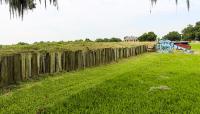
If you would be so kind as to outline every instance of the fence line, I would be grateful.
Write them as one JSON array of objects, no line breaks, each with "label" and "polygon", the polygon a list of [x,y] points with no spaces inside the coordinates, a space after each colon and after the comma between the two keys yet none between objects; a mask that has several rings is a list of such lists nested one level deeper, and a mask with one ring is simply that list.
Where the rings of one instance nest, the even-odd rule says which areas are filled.
[{"label": "fence line", "polygon": [[83,51],[79,50],[75,51],[71,51],[49,52],[34,52],[22,53],[4,56],[0,56],[0,87],[6,86],[17,83],[18,82],[27,80],[32,78],[39,77],[41,74],[61,72],[64,71],[72,71],[80,69],[84,69],[90,67],[97,66],[110,63],[114,61],[118,61],[120,59],[138,55],[142,53],[147,52],[147,46],[143,45],[140,46],[128,48],[108,48],[93,50]]}]

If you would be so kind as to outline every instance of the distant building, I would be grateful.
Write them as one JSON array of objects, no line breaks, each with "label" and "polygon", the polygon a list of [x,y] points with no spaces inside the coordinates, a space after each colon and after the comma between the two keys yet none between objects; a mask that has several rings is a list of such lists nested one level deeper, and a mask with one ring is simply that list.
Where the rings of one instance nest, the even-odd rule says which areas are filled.
[{"label": "distant building", "polygon": [[138,41],[138,37],[132,36],[125,36],[124,39],[125,42],[137,42]]}]

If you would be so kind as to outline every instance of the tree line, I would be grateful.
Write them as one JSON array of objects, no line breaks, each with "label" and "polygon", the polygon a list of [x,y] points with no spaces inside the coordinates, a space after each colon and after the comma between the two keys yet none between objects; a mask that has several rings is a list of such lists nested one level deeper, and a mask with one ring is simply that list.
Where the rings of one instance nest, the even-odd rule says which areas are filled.
[{"label": "tree line", "polygon": [[[88,38],[84,39],[80,39],[72,41],[67,41],[66,42],[118,42],[122,42],[122,39],[113,37],[114,38],[99,38],[95,40],[92,40]],[[35,42],[32,44],[41,44],[48,43],[46,44],[51,43],[59,43],[57,44],[61,43],[65,43],[65,42],[65,41],[64,41],[54,42],[55,41],[51,42],[49,41],[43,42],[45,41],[41,41],[39,42]],[[29,45],[29,43],[23,42],[19,42],[15,45]]]},{"label": "tree line", "polygon": [[68,41],[71,42],[122,42],[122,39],[113,37],[114,38],[97,38],[96,40],[92,40],[88,38],[84,39],[86,40],[81,39],[73,41]]},{"label": "tree line", "polygon": [[[180,32],[182,33],[180,33],[177,31],[172,31],[162,37],[161,39],[175,41],[200,41],[200,21],[198,22],[194,25],[189,25]],[[138,38],[139,41],[155,41],[157,39],[157,35],[153,32],[147,32],[149,33],[145,33],[139,37]]]},{"label": "tree line", "polygon": [[176,31],[169,32],[168,34],[163,37],[163,39],[167,39],[173,41],[182,41],[180,40],[185,41],[200,41],[200,22],[198,22],[194,25],[189,25],[180,32],[182,33],[180,33]]},{"label": "tree line", "polygon": [[[200,21],[198,22],[194,25],[189,25],[180,32],[182,33],[180,33],[176,31],[169,32],[168,34],[164,35],[161,39],[169,40],[174,41],[200,41]],[[67,41],[70,42],[122,42],[122,39],[113,37],[114,38],[97,38],[96,40],[92,40],[88,38],[87,37],[84,41],[83,39],[72,41]],[[138,37],[138,41],[156,41],[157,38],[158,40],[158,36],[153,32],[148,32],[146,33],[145,33]],[[20,42],[16,45],[27,45],[29,44],[24,42]],[[49,43],[47,42],[36,42],[33,44],[40,43]],[[63,42],[65,41],[60,41]]]}]

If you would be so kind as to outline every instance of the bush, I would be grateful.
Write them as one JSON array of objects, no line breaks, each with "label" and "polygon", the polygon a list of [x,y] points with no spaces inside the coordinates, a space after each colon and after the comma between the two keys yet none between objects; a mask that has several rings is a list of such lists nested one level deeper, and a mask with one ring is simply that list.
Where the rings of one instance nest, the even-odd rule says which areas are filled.
[{"label": "bush", "polygon": [[120,42],[123,41],[119,38],[110,38],[112,39],[105,38],[103,39],[99,38],[94,41],[96,42]]},{"label": "bush", "polygon": [[149,33],[145,33],[138,38],[139,41],[155,41],[157,39],[157,35],[153,32],[147,32]]},{"label": "bush", "polygon": [[104,39],[101,39],[99,38],[94,41],[96,42],[104,42]]},{"label": "bush", "polygon": [[93,41],[88,38],[87,39],[86,37],[85,42],[91,42]]},{"label": "bush", "polygon": [[17,43],[17,45],[29,45],[29,44],[24,42],[21,42]]},{"label": "bush", "polygon": [[123,41],[119,38],[112,38],[111,37],[110,42],[120,42]]},{"label": "bush", "polygon": [[170,32],[166,35],[163,37],[163,39],[173,41],[180,41],[181,39],[181,33],[180,35],[177,31],[173,31],[171,32]]},{"label": "bush", "polygon": [[189,25],[185,28],[182,30],[183,36],[183,40],[196,40],[200,41],[199,35],[200,29],[200,22],[198,22],[193,26],[194,25]]},{"label": "bush", "polygon": [[200,41],[200,32],[197,32],[195,35],[195,40]]},{"label": "bush", "polygon": [[81,39],[77,40],[74,41],[76,42],[83,42],[83,40]]}]

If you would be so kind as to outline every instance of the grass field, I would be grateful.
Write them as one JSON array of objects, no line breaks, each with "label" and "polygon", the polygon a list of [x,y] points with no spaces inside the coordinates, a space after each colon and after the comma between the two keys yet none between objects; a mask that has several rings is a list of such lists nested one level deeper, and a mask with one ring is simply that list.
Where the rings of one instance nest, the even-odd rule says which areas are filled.
[{"label": "grass field", "polygon": [[193,50],[195,50],[199,51],[200,49],[200,43],[192,43],[191,45]]},{"label": "grass field", "polygon": [[[128,59],[125,59],[117,63],[114,63],[109,65],[92,68],[82,71],[58,74],[36,81],[26,82],[14,89],[10,90],[1,90],[0,99],[0,114],[18,114],[55,113],[59,114],[66,113],[89,113],[100,114],[105,113],[109,114],[113,113],[115,114],[128,113],[126,114],[135,113],[141,113],[139,114],[148,113],[167,113],[165,114],[174,113],[200,113],[200,59],[200,55],[198,54],[191,55],[183,54],[168,54],[149,53]],[[200,44],[192,44],[196,50],[200,50]]]}]

